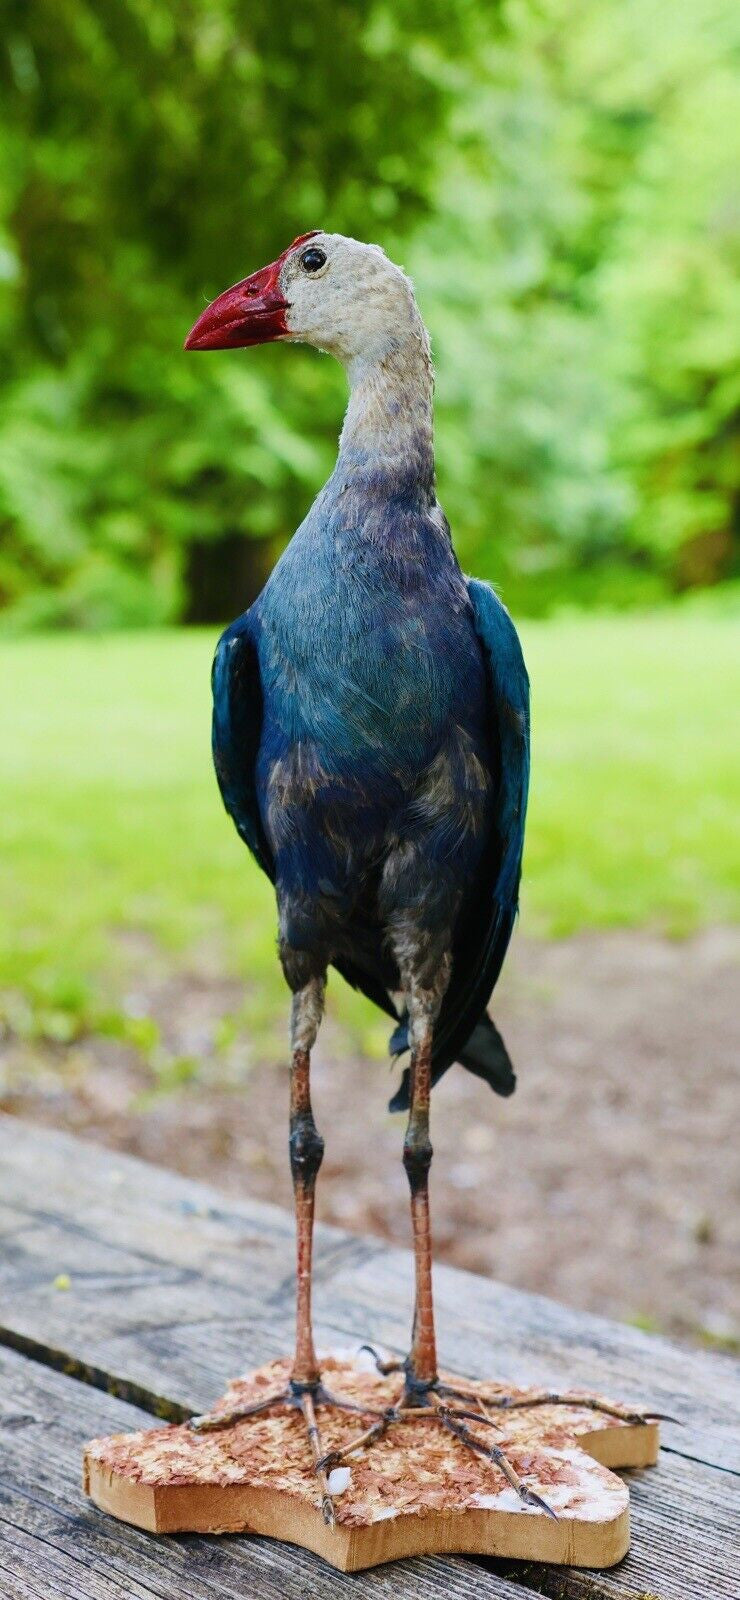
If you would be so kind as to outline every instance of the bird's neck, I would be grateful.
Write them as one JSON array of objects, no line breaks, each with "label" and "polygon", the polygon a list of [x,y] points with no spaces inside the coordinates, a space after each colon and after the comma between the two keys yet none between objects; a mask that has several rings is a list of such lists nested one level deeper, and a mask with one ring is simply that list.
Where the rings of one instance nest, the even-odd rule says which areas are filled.
[{"label": "bird's neck", "polygon": [[407,333],[389,341],[387,348],[373,355],[356,356],[347,366],[351,393],[339,444],[339,454],[334,476],[342,487],[350,487],[359,477],[365,486],[380,496],[412,495],[425,503],[434,502],[433,375],[427,334],[418,315]]}]

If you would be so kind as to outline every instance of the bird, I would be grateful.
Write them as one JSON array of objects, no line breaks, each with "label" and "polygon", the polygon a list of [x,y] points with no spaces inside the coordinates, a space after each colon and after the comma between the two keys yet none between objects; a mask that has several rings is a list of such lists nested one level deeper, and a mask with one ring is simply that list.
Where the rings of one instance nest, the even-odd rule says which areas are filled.
[{"label": "bird", "polygon": [[[516,1079],[506,1047],[486,1009],[503,965],[517,915],[530,767],[529,681],[516,628],[494,588],[462,573],[436,492],[430,343],[409,277],[376,245],[320,229],[299,236],[275,261],[226,290],[203,311],[184,342],[188,351],[239,349],[275,341],[309,345],[336,358],[346,370],[350,390],[336,465],[251,607],[222,633],[213,663],[213,758],[223,802],[240,836],[276,889],[279,959],[292,996],[289,1149],[297,1220],[296,1337],[289,1387],[240,1411],[207,1413],[192,1420],[196,1432],[225,1427],[279,1403],[303,1415],[326,1522],[335,1521],[328,1471],[356,1447],[377,1439],[410,1409],[430,1416],[502,1472],[525,1505],[551,1510],[520,1478],[498,1445],[483,1445],[468,1422],[492,1423],[469,1394],[439,1378],[434,1320],[429,1196],[431,1087],[457,1062],[504,1095],[512,1093]],[[345,1451],[324,1452],[317,1414],[323,1406],[346,1404],[325,1387],[313,1340],[311,1280],[315,1188],[324,1148],[310,1102],[310,1058],[321,1021],[330,966],[392,1018],[391,1055],[411,1055],[390,1108],[409,1111],[402,1156],[409,1184],[415,1267],[414,1310],[410,1352],[404,1362],[385,1362],[368,1346],[381,1371],[401,1373],[402,1392]]]}]

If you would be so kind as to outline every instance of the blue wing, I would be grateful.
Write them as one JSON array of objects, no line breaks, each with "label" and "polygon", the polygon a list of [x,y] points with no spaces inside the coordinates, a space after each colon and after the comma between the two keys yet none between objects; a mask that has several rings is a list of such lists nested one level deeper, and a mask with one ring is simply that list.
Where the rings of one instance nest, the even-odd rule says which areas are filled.
[{"label": "blue wing", "polygon": [[[473,579],[467,581],[474,622],[486,663],[489,739],[496,787],[490,824],[489,844],[475,899],[466,909],[456,933],[452,978],[435,1032],[433,1056],[433,1082],[460,1058],[502,1092],[510,1092],[513,1083],[507,1058],[500,1059],[489,1038],[482,1041],[488,1048],[466,1053],[485,1024],[495,1043],[498,1038],[485,1015],[485,1008],[500,973],[517,912],[529,775],[529,685],[518,636],[506,609],[489,586]],[[247,612],[226,630],[218,644],[213,667],[213,754],[217,777],[225,807],[257,861],[272,881],[276,878],[274,858],[262,824],[256,790],[256,765],[262,726],[262,693],[251,612]],[[397,1013],[381,979],[345,959],[333,963],[346,979],[394,1017]],[[408,1070],[392,1105],[395,1110],[408,1104]],[[392,1040],[392,1050],[404,1049],[403,1024]]]},{"label": "blue wing", "polygon": [[467,586],[473,608],[475,624],[486,662],[489,697],[489,720],[492,739],[498,744],[500,762],[498,802],[494,822],[500,843],[500,862],[494,887],[494,922],[517,915],[530,771],[530,704],[529,681],[518,635],[507,610],[489,584],[468,578]]},{"label": "blue wing", "polygon": [[[464,908],[456,931],[452,977],[435,1031],[431,1077],[435,1083],[455,1060],[460,1060],[500,1093],[510,1093],[515,1081],[500,1038],[484,1011],[502,968],[517,913],[529,779],[530,749],[529,684],[518,635],[505,607],[488,585],[470,578],[467,583],[476,628],[485,660],[488,697],[488,728],[495,789],[490,825],[489,846],[474,901]],[[400,1088],[390,1104],[394,1110],[408,1107],[409,1074],[406,1068]],[[391,1040],[391,1051],[408,1047],[404,1023]]]},{"label": "blue wing", "polygon": [[491,846],[485,877],[474,909],[464,920],[456,944],[453,979],[435,1032],[434,1071],[437,1077],[458,1057],[482,1015],[500,973],[517,913],[529,781],[530,747],[529,681],[517,632],[505,607],[488,584],[469,578],[468,590],[486,666],[489,734],[495,767],[496,791],[491,822]]},{"label": "blue wing", "polygon": [[213,714],[212,729],[212,746],[215,771],[224,804],[240,835],[267,876],[274,882],[275,872],[273,855],[262,825],[256,791],[256,764],[262,728],[262,696],[258,659],[248,611],[225,631],[218,643],[212,669]]},{"label": "blue wing", "polygon": [[[218,643],[212,669],[213,714],[212,727],[212,750],[217,779],[224,804],[240,835],[269,879],[275,882],[275,863],[273,853],[263,827],[257,793],[256,767],[263,722],[263,701],[256,641],[256,624],[249,610],[225,631]],[[348,983],[361,990],[392,1017],[397,1018],[397,1012],[381,980],[344,956],[333,963]]]}]

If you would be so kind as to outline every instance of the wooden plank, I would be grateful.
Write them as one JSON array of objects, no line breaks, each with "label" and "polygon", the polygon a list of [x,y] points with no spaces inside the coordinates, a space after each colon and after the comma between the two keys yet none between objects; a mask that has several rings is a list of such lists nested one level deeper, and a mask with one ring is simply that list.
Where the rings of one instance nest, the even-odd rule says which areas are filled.
[{"label": "wooden plank", "polygon": [[337,1572],[298,1548],[258,1539],[154,1538],[102,1514],[82,1495],[80,1466],[83,1441],[98,1430],[130,1430],[149,1424],[151,1416],[8,1350],[0,1350],[0,1437],[3,1443],[0,1476],[0,1593],[4,1600],[183,1600],[245,1600],[336,1600],[387,1600],[401,1593],[410,1600],[431,1600],[442,1592],[457,1600],[524,1600],[526,1590],[492,1570],[485,1571],[461,1560],[432,1558],[389,1565],[355,1578]]},{"label": "wooden plank", "polygon": [[[288,1350],[292,1334],[292,1218],[263,1205],[226,1203],[206,1187],[58,1135],[41,1134],[9,1120],[0,1127],[0,1150],[5,1204],[0,1222],[5,1338],[68,1354],[95,1370],[104,1384],[108,1373],[135,1385],[152,1410],[160,1398],[201,1409],[238,1372]],[[679,1350],[671,1344],[450,1269],[437,1272],[441,1346],[445,1362],[475,1376],[498,1375],[517,1383],[581,1383],[630,1401],[647,1399],[685,1419],[685,1429],[666,1429],[672,1447],[659,1468],[634,1481],[633,1554],[613,1574],[593,1576],[542,1568],[528,1584],[556,1597],[659,1595],[664,1600],[706,1593],[729,1596],[740,1592],[740,1570],[729,1567],[727,1487],[738,1486],[724,1467],[736,1465],[737,1379],[733,1364],[724,1358]],[[380,1244],[321,1230],[317,1278],[320,1344],[350,1347],[369,1334],[398,1349],[404,1348],[411,1292],[410,1259]],[[69,1291],[54,1290],[53,1279],[62,1271],[72,1278]]]},{"label": "wooden plank", "polygon": [[3,1444],[0,1477],[0,1593],[8,1600],[139,1600],[139,1596],[200,1600],[249,1595],[256,1600],[335,1600],[377,1600],[402,1595],[405,1600],[429,1600],[441,1592],[453,1600],[523,1600],[532,1590],[564,1600],[644,1600],[651,1594],[662,1600],[691,1600],[700,1595],[733,1600],[738,1591],[737,1555],[733,1556],[733,1522],[737,1528],[737,1496],[734,1476],[669,1458],[658,1468],[632,1478],[632,1495],[635,1508],[635,1554],[609,1575],[517,1566],[504,1573],[492,1563],[430,1558],[390,1565],[352,1578],[332,1571],[307,1553],[263,1540],[156,1539],[104,1516],[83,1497],[80,1484],[81,1446],[93,1434],[148,1426],[151,1416],[6,1349],[0,1351],[0,1438]]},{"label": "wooden plank", "polygon": [[[293,1221],[289,1214],[259,1203],[226,1201],[210,1188],[148,1164],[0,1117],[0,1284],[6,1332],[68,1353],[139,1388],[147,1405],[160,1393],[162,1372],[167,1373],[167,1398],[187,1409],[204,1409],[235,1374],[288,1351],[293,1333]],[[682,1349],[658,1338],[446,1266],[435,1270],[441,1359],[469,1376],[501,1378],[512,1383],[594,1387],[632,1404],[648,1403],[679,1418],[684,1426],[663,1425],[664,1444],[683,1455],[740,1472],[740,1382],[737,1364],[724,1356]],[[411,1257],[380,1242],[321,1227],[317,1233],[316,1295],[317,1339],[328,1349],[370,1338],[400,1352],[407,1344],[412,1288]],[[68,1292],[52,1288],[59,1273],[72,1279]]]}]

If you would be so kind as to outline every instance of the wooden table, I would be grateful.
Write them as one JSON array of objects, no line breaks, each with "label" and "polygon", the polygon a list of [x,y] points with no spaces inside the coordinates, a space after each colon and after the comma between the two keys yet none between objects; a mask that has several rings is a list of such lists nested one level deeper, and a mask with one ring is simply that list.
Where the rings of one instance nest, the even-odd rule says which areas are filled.
[{"label": "wooden table", "polygon": [[[0,1117],[2,1311],[0,1315],[0,1597],[4,1600],[209,1600],[236,1596],[253,1600],[341,1600],[342,1596],[522,1600],[535,1593],[559,1600],[737,1600],[740,1595],[740,1389],[736,1364],[723,1355],[682,1350],[665,1341],[447,1267],[437,1269],[439,1340],[444,1363],[466,1374],[554,1386],[581,1385],[670,1412],[685,1425],[663,1424],[664,1449],[659,1467],[632,1476],[633,1546],[624,1564],[604,1574],[429,1557],[345,1577],[294,1547],[254,1539],[156,1538],[107,1519],[83,1497],[79,1483],[84,1439],[207,1408],[232,1375],[290,1349],[293,1317],[293,1232],[291,1216],[267,1205],[227,1201],[208,1187],[65,1136]],[[401,1352],[407,1340],[412,1283],[410,1255],[324,1227],[317,1238],[316,1293],[318,1347],[354,1346],[369,1336]]]}]

